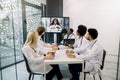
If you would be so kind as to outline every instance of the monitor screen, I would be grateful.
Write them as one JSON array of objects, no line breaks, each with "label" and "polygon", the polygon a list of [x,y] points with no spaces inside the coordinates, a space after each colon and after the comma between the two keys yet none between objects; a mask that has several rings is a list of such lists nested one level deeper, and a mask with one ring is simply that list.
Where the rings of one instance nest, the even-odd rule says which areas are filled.
[{"label": "monitor screen", "polygon": [[41,25],[45,27],[46,28],[46,32],[60,33],[63,31],[67,30],[69,27],[69,17],[42,17],[41,20]]},{"label": "monitor screen", "polygon": [[69,44],[73,45],[75,43],[75,39],[64,39],[63,42],[65,44]]}]

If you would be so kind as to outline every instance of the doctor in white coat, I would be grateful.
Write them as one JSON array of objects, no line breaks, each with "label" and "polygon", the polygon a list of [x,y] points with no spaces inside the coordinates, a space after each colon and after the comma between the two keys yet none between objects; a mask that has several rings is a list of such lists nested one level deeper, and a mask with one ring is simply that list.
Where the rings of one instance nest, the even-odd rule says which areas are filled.
[{"label": "doctor in white coat", "polygon": [[[85,25],[79,25],[78,27],[77,34],[79,38],[77,39],[76,40],[74,44],[75,45],[69,45],[69,47],[70,47],[75,50],[73,51],[80,54],[83,54],[83,53],[84,52],[86,48],[86,44],[89,42],[85,37],[84,35],[86,34],[87,28]],[[79,52],[79,50],[82,51],[82,53]]]},{"label": "doctor in white coat", "polygon": [[46,69],[43,68],[45,68],[44,64],[44,60],[49,59],[51,60],[55,58],[53,56],[49,54],[46,56],[45,56],[39,51],[38,44],[38,33],[35,31],[33,30],[28,33],[26,41],[22,49],[23,54],[24,54],[28,61],[30,68],[32,72],[44,74],[49,72],[52,68],[50,65],[46,65]]},{"label": "doctor in white coat", "polygon": [[43,27],[39,27],[38,26],[37,31],[39,35],[38,42],[38,46],[41,52],[46,55],[49,51],[56,50],[58,50],[58,46],[56,45],[51,45],[46,43],[42,40],[42,36],[44,36],[45,32],[45,28]]},{"label": "doctor in white coat", "polygon": [[[73,32],[74,30],[71,28],[70,28],[66,31],[68,32],[64,35],[63,39],[75,39],[75,36]],[[62,39],[61,44],[63,44],[63,40]]]},{"label": "doctor in white coat", "polygon": [[[77,32],[77,36],[80,37],[75,41],[74,45],[67,45],[70,47],[74,50],[75,53],[76,51],[76,54],[83,54],[78,51],[79,50],[85,46],[86,46],[89,41],[84,37],[85,33],[86,35],[87,27],[83,25],[79,25],[78,28]],[[72,80],[79,80],[79,72],[83,71],[82,70],[82,64],[69,64],[69,68],[70,72],[72,75]],[[81,50],[83,51],[81,52],[85,52],[85,48]]]},{"label": "doctor in white coat", "polygon": [[67,31],[67,33],[64,37],[64,39],[75,39],[75,35],[74,35],[72,27],[71,29],[70,27]]},{"label": "doctor in white coat", "polygon": [[[37,31],[39,35],[39,39],[38,42],[39,48],[42,53],[46,55],[49,51],[53,50],[55,50],[53,51],[58,50],[58,46],[57,45],[53,45],[47,44],[42,40],[42,37],[45,33],[45,28],[43,27],[39,27],[38,26]],[[56,75],[58,80],[61,80],[63,77],[60,71],[59,66],[60,65],[55,64],[57,65],[51,65],[53,69],[46,75],[46,77],[48,80],[52,80],[52,78]]]},{"label": "doctor in white coat", "polygon": [[[98,34],[97,30],[93,28],[89,28],[88,31],[87,35],[87,39],[90,41],[88,45],[87,46],[86,53],[88,54],[82,55],[74,54],[74,52],[72,51],[67,52],[67,56],[73,58],[84,59],[85,61],[85,67],[84,71],[86,72],[90,71],[88,72],[94,72],[94,73],[99,69],[102,64],[103,49],[101,45],[99,43],[97,39]],[[80,50],[79,51],[80,53]]]}]

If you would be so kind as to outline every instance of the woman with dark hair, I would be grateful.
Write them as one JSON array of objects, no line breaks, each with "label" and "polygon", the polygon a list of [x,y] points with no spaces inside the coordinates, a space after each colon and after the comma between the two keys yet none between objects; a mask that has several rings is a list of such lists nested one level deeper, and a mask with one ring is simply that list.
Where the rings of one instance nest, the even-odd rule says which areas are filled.
[{"label": "woman with dark hair", "polygon": [[57,18],[54,18],[51,24],[52,25],[56,24],[59,25],[60,25],[60,24]]},{"label": "woman with dark hair", "polygon": [[62,29],[59,22],[57,18],[56,18],[54,19],[53,19],[52,23],[51,23],[49,28],[47,29],[51,32],[61,32]]}]

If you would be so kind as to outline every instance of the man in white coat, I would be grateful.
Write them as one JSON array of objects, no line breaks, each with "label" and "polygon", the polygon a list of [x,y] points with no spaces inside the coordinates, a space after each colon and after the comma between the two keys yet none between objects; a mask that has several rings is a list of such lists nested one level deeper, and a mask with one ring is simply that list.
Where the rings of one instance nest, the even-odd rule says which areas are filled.
[{"label": "man in white coat", "polygon": [[[45,33],[45,28],[43,27],[39,27],[38,26],[37,31],[39,35],[39,38],[38,42],[39,48],[41,52],[42,53],[46,55],[49,51],[53,50],[55,50],[53,51],[58,50],[58,46],[56,45],[50,45],[45,43],[42,39],[42,37]],[[56,75],[58,80],[62,80],[63,77],[60,71],[59,66],[60,65],[55,64],[57,65],[51,65],[53,69],[46,75],[46,80],[52,80],[55,75]]]},{"label": "man in white coat", "polygon": [[70,27],[67,31],[67,33],[64,37],[64,39],[75,39],[75,35],[74,35],[72,27],[71,29]]},{"label": "man in white coat", "polygon": [[[75,36],[73,32],[74,30],[71,28],[70,28],[66,31],[68,32],[64,35],[63,39],[75,39]],[[64,42],[62,39],[61,44],[65,44],[62,42]]]},{"label": "man in white coat", "polygon": [[[83,36],[86,34],[87,28],[85,25],[79,25],[77,31],[77,35],[79,38],[75,41],[74,45],[67,45],[75,50],[73,51],[77,53],[80,54],[78,51],[79,50],[85,46],[86,46],[89,41]],[[70,72],[72,75],[72,79],[75,80],[79,80],[79,74],[82,70],[82,64],[69,64],[69,68]],[[85,51],[85,47],[82,51],[83,53]],[[81,67],[81,68],[80,69],[80,67]]]},{"label": "man in white coat", "polygon": [[[84,59],[85,61],[85,65],[84,72],[94,72],[94,73],[99,69],[102,64],[103,49],[102,46],[101,46],[96,38],[97,38],[98,34],[97,30],[93,28],[89,28],[88,31],[87,35],[87,39],[90,41],[88,45],[86,45],[86,52],[85,53],[87,54],[84,55],[74,54],[74,51],[66,51],[67,56],[73,58]],[[79,52],[80,53],[82,53],[80,49]]]}]

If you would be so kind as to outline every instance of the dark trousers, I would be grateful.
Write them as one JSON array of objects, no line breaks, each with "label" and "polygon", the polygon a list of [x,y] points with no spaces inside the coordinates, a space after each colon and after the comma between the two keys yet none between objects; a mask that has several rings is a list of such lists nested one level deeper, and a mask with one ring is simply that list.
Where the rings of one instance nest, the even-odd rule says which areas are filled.
[{"label": "dark trousers", "polygon": [[52,80],[52,78],[56,75],[58,80],[61,80],[63,77],[60,71],[59,66],[60,65],[51,65],[53,69],[48,73],[46,75],[46,80]]},{"label": "dark trousers", "polygon": [[79,79],[80,75],[80,72],[82,72],[82,64],[69,64],[68,67],[69,65],[69,70],[72,75],[72,80],[81,80]]}]

